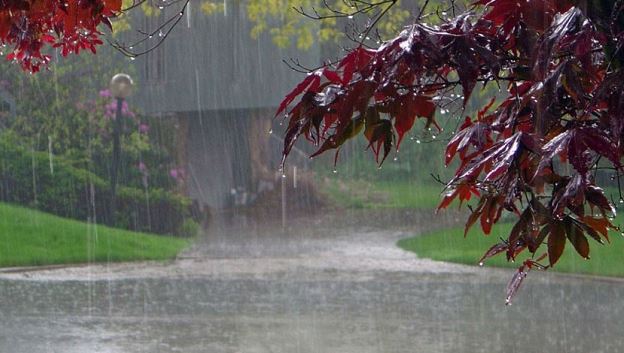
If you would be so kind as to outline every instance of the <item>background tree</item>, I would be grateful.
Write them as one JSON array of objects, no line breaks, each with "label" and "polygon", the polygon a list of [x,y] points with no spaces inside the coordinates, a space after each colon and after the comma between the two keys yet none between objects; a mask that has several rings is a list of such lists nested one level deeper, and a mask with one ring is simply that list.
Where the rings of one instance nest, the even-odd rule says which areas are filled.
[{"label": "background tree", "polygon": [[[583,257],[589,259],[589,238],[601,244],[609,241],[608,230],[620,230],[612,223],[616,207],[597,184],[597,173],[608,171],[619,186],[622,169],[624,119],[621,114],[624,100],[621,42],[624,37],[623,3],[619,1],[596,1],[592,2],[539,0],[523,1],[499,0],[480,0],[464,12],[453,6],[444,11],[430,8],[427,1],[415,16],[416,20],[396,37],[375,48],[366,47],[362,40],[341,59],[314,70],[285,98],[277,112],[288,120],[284,149],[284,159],[301,135],[320,147],[314,156],[329,150],[339,150],[346,141],[360,134],[365,136],[380,165],[394,148],[398,150],[402,140],[417,118],[425,119],[427,127],[440,130],[435,113],[453,106],[463,111],[477,85],[501,89],[501,97],[494,97],[473,116],[464,117],[448,143],[444,157],[447,164],[458,159],[455,175],[448,183],[439,209],[446,208],[457,198],[460,204],[478,199],[470,208],[466,231],[477,222],[487,235],[504,212],[516,215],[515,225],[506,238],[486,252],[481,261],[502,253],[510,261],[523,260],[508,286],[507,300],[508,304],[531,268],[545,269],[556,265],[567,242]],[[427,19],[436,16],[438,24],[428,24]]]},{"label": "background tree", "polygon": [[[26,72],[36,72],[49,63],[54,53],[48,48],[58,48],[61,55],[78,54],[86,50],[95,53],[98,46],[107,42],[127,56],[134,57],[156,48],[164,41],[192,4],[188,0],[4,0],[0,4],[0,42],[3,48],[0,55],[6,55],[7,59],[20,64]],[[264,32],[269,32],[275,44],[282,47],[289,46],[294,42],[299,49],[309,49],[315,41],[336,41],[357,35],[367,22],[342,21],[342,18],[363,17],[378,24],[370,35],[376,41],[386,38],[400,29],[409,18],[411,2],[402,6],[401,0],[381,0],[374,2],[355,0],[250,0],[243,3],[249,19],[254,25],[250,34],[255,38]],[[110,32],[120,33],[132,28],[132,15],[138,11],[149,17],[158,17],[158,24],[149,29],[134,26],[134,35],[128,35],[123,38],[113,36]],[[227,13],[227,3],[222,1],[203,0],[196,3],[201,12],[208,16]],[[308,19],[315,18],[321,20],[321,25]]]}]

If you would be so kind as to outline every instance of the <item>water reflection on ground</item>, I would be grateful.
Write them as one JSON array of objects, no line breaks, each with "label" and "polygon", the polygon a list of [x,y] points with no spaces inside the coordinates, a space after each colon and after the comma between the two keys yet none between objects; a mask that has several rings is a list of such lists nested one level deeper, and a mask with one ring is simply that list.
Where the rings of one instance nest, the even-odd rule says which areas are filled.
[{"label": "water reflection on ground", "polygon": [[[622,282],[537,273],[531,277],[513,306],[504,307],[504,288],[510,272],[444,264],[419,259],[394,247],[394,242],[416,227],[421,229],[439,226],[427,221],[430,215],[404,213],[384,220],[370,214],[347,214],[341,222],[331,219],[332,227],[303,220],[298,230],[284,232],[238,220],[216,226],[179,260],[168,264],[147,264],[88,266],[65,269],[0,275],[0,309],[4,319],[0,324],[0,352],[400,352],[619,352],[624,344]],[[453,222],[455,217],[447,214],[445,222]]]}]

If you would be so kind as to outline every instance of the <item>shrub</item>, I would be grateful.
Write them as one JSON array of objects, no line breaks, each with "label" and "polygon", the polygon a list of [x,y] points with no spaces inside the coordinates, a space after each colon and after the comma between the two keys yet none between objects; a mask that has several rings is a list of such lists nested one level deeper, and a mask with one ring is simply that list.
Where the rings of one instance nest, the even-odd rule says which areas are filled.
[{"label": "shrub", "polygon": [[[4,134],[0,138],[0,200],[29,206],[64,217],[107,224],[109,219],[110,190],[109,183],[88,170],[71,165],[68,161],[58,157],[53,157],[43,152],[29,150],[21,146],[8,135]],[[185,222],[191,215],[190,209],[191,203],[188,198],[160,189],[145,190],[123,186],[117,190],[117,210],[115,226],[132,230],[175,235],[187,235],[189,226]]]}]

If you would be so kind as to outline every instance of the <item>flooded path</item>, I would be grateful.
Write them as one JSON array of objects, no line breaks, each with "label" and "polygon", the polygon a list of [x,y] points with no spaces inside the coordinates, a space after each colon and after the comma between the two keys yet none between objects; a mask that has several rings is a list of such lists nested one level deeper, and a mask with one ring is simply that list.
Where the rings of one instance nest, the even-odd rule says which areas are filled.
[{"label": "flooded path", "polygon": [[418,258],[395,247],[396,241],[417,231],[424,231],[455,222],[458,215],[448,214],[434,224],[431,213],[399,212],[351,212],[323,218],[323,222],[302,219],[285,231],[280,228],[250,223],[248,219],[235,217],[214,226],[176,261],[167,263],[109,264],[0,274],[0,309],[4,319],[0,324],[0,352],[302,352],[598,352],[619,352],[624,344],[624,282],[617,280],[586,279],[547,273],[533,273],[513,306],[504,307],[504,289],[511,272],[448,264]]}]

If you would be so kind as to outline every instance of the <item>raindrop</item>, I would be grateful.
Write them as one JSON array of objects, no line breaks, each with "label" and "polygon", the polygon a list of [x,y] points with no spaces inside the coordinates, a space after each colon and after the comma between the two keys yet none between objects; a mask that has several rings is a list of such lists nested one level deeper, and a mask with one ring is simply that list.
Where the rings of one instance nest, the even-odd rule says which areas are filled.
[{"label": "raindrop", "polygon": [[348,19],[353,19],[354,16],[352,15],[348,15]]},{"label": "raindrop", "polygon": [[52,140],[51,136],[48,136],[48,150],[49,164],[50,172],[53,176],[54,173],[53,152]]},{"label": "raindrop", "polygon": [[337,174],[337,170],[335,169],[333,169],[333,173],[336,174]]},{"label": "raindrop", "polygon": [[286,174],[283,173],[282,176],[282,178],[286,178]]},{"label": "raindrop", "polygon": [[270,134],[274,133],[273,132],[273,129],[271,129],[267,132]]},{"label": "raindrop", "polygon": [[159,37],[164,37],[164,33],[161,29],[158,34]]},{"label": "raindrop", "polygon": [[416,141],[417,144],[420,144],[421,142],[418,138]]},{"label": "raindrop", "polygon": [[405,95],[410,92],[409,91],[409,90],[405,88],[398,88],[396,92],[401,96]]},{"label": "raindrop", "polygon": [[481,262],[479,262],[479,266],[482,267],[484,266],[484,264],[481,260]]}]

